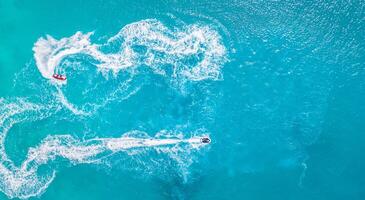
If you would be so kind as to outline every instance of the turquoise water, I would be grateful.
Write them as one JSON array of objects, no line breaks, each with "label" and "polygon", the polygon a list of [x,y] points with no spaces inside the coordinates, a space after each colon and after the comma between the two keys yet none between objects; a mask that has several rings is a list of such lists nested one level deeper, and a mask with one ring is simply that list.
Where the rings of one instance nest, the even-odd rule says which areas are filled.
[{"label": "turquoise water", "polygon": [[[158,1],[79,0],[47,1],[0,0],[0,199],[18,198],[43,199],[292,199],[365,199],[365,161],[363,157],[365,137],[365,3],[361,1]],[[67,81],[58,81],[51,77],[55,72],[67,76]],[[200,142],[201,137],[210,137],[212,141],[209,145]]]}]

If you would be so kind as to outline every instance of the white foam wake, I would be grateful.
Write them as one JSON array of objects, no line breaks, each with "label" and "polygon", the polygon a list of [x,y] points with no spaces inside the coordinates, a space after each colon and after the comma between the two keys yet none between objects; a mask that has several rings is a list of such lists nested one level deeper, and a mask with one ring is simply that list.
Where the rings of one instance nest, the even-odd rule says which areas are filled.
[{"label": "white foam wake", "polygon": [[[221,38],[217,31],[206,25],[193,24],[178,28],[170,29],[157,20],[153,19],[149,19],[130,24],[122,28],[117,34],[110,38],[103,44],[97,44],[92,42],[90,38],[93,33],[91,32],[84,34],[80,32],[75,33],[73,36],[64,38],[58,40],[48,35],[44,38],[39,38],[33,48],[35,61],[38,69],[44,78],[51,80],[51,82],[57,84],[57,98],[64,106],[76,115],[89,115],[96,110],[104,105],[110,99],[129,97],[139,90],[139,86],[128,86],[132,80],[120,81],[121,86],[116,86],[115,92],[110,92],[110,90],[100,93],[104,88],[96,87],[100,81],[93,83],[89,83],[91,79],[83,80],[75,70],[82,70],[92,62],[92,65],[96,66],[96,72],[102,72],[107,79],[110,70],[115,74],[124,69],[129,69],[136,68],[140,66],[147,66],[155,73],[163,76],[167,76],[179,82],[192,81],[199,81],[208,79],[215,80],[221,78],[221,69],[227,60],[226,51]],[[81,83],[84,88],[83,92],[91,89],[93,94],[97,93],[104,94],[97,98],[94,96],[84,96],[84,103],[88,107],[77,105],[68,94],[75,94],[75,88],[60,87],[68,84],[67,81],[57,81],[51,77],[55,73],[59,73],[66,74],[67,77],[77,79],[76,83]],[[68,62],[67,58],[75,58],[76,56],[80,58],[77,63]],[[105,83],[105,87],[111,86]],[[91,73],[91,77],[95,78],[98,74],[94,77]]]},{"label": "white foam wake", "polygon": [[[121,29],[119,33],[109,39],[107,43],[103,44],[95,44],[90,41],[91,32],[85,34],[78,32],[70,37],[57,40],[48,35],[46,38],[39,38],[33,48],[35,60],[38,68],[43,77],[50,79],[62,60],[72,55],[76,55],[81,54],[90,56],[98,62],[96,65],[100,71],[111,70],[116,73],[122,69],[144,65],[149,66],[155,72],[159,74],[166,74],[168,68],[172,68],[173,72],[172,76],[177,76],[196,81],[207,79],[218,79],[220,75],[220,69],[226,61],[226,49],[222,43],[220,35],[208,26],[198,25],[191,25],[183,27],[179,29],[170,30],[160,22],[153,19],[149,19],[130,24]],[[102,49],[108,49],[104,52]]]},{"label": "white foam wake", "polygon": [[[8,132],[14,124],[19,123],[25,120],[35,120],[34,118],[42,119],[50,115],[41,113],[51,108],[27,102],[23,99],[19,99],[14,103],[8,103],[0,98],[0,126],[1,130],[0,137],[1,160],[0,165],[0,190],[11,198],[17,197],[23,199],[39,195],[45,191],[56,175],[55,167],[57,162],[61,160],[67,160],[73,164],[92,163],[99,163],[107,157],[118,152],[124,152],[128,154],[137,150],[141,152],[149,151],[153,150],[162,153],[177,153],[171,151],[177,151],[181,153],[185,153],[193,150],[197,150],[205,144],[199,140],[207,134],[198,134],[190,138],[183,138],[182,135],[167,131],[161,131],[154,137],[150,137],[146,133],[138,131],[131,131],[118,138],[109,138],[79,139],[67,134],[65,135],[48,135],[38,146],[30,148],[25,159],[20,166],[16,166],[6,155],[4,143],[5,138]],[[40,174],[40,167],[46,166],[49,170]],[[183,163],[179,157],[171,157],[178,160],[178,162]]]}]

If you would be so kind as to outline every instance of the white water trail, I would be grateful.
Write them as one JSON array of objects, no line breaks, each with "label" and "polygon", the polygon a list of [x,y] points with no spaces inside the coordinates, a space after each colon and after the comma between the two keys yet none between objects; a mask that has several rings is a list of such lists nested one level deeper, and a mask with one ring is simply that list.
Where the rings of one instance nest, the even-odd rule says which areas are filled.
[{"label": "white water trail", "polygon": [[[76,115],[90,115],[92,111],[86,110],[72,103],[64,93],[61,87],[67,85],[67,81],[60,81],[53,78],[53,74],[57,73],[60,69],[63,75],[69,75],[82,67],[82,63],[68,68],[70,64],[60,66],[62,61],[72,56],[86,56],[91,57],[98,71],[105,75],[111,70],[114,74],[129,68],[136,68],[140,66],[147,66],[155,73],[164,76],[169,76],[173,79],[181,82],[188,81],[217,80],[221,78],[221,69],[227,61],[227,51],[222,43],[222,39],[218,32],[206,25],[194,24],[178,28],[170,29],[158,20],[152,19],[148,19],[126,25],[117,34],[110,38],[103,44],[97,44],[92,42],[90,38],[93,32],[85,33],[77,32],[70,37],[66,37],[58,40],[49,35],[38,39],[33,48],[34,56],[38,70],[44,78],[49,79],[52,84],[56,85],[58,92],[57,97],[63,105]],[[100,108],[102,105],[94,105],[93,108]],[[104,98],[109,100],[111,95]]]},{"label": "white water trail", "polygon": [[61,103],[74,114],[77,115],[89,115],[92,113],[90,112],[86,112],[83,110],[81,110],[77,108],[71,103],[70,103],[64,95],[60,88],[57,85],[57,91],[56,96]]},{"label": "white water trail", "polygon": [[[221,36],[215,31],[208,26],[198,25],[192,25],[183,27],[179,30],[172,31],[158,21],[153,19],[149,19],[130,24],[121,29],[119,33],[109,39],[107,43],[103,44],[95,44],[90,41],[91,32],[85,34],[78,32],[70,37],[57,40],[48,35],[44,38],[39,38],[33,48],[35,60],[38,68],[43,77],[51,80],[56,68],[62,60],[72,55],[81,54],[88,55],[99,62],[96,66],[100,71],[111,70],[116,73],[123,69],[145,65],[151,67],[157,74],[165,74],[167,69],[167,65],[173,68],[174,76],[180,76],[195,81],[210,79],[217,80],[220,75],[220,69],[227,60],[226,55],[226,50],[221,40]],[[102,49],[109,46],[118,46],[111,52],[105,53]],[[195,59],[194,63],[185,61],[190,58]],[[136,46],[144,49],[140,51],[136,50]]]},{"label": "white water trail", "polygon": [[[26,120],[33,120],[42,119],[48,117],[50,113],[42,114],[44,111],[53,110],[52,105],[43,106],[27,102],[25,99],[18,99],[14,102],[9,103],[3,100],[0,101],[0,125],[1,129],[0,136],[0,150],[1,155],[0,170],[0,190],[10,198],[16,198],[26,199],[30,197],[41,195],[55,178],[56,174],[55,168],[59,159],[66,160],[73,164],[100,163],[109,156],[119,152],[123,152],[127,154],[141,149],[140,153],[148,151],[155,151],[168,154],[177,151],[182,154],[199,149],[206,144],[201,142],[201,137],[207,137],[207,134],[202,134],[198,133],[190,138],[183,138],[182,135],[167,131],[161,131],[154,137],[150,137],[146,133],[139,131],[131,131],[117,138],[105,138],[79,139],[67,134],[63,135],[48,135],[38,146],[29,148],[26,158],[20,166],[16,166],[6,155],[4,141],[9,131],[15,124],[20,123]],[[46,174],[39,174],[39,168],[46,165],[49,169]],[[182,162],[179,157],[171,157],[178,162]]]},{"label": "white water trail", "polygon": [[[92,115],[94,110],[80,108],[72,104],[63,93],[62,87],[69,83],[55,80],[52,77],[63,61],[72,56],[85,55],[90,57],[97,63],[93,63],[102,74],[111,71],[115,74],[128,68],[143,66],[149,67],[154,73],[182,81],[217,80],[221,78],[221,69],[227,60],[226,51],[220,35],[214,30],[208,26],[196,24],[179,28],[170,29],[157,20],[152,19],[141,21],[127,25],[104,44],[95,44],[90,41],[91,32],[85,34],[78,32],[72,36],[58,40],[50,36],[38,39],[33,48],[37,68],[43,77],[51,81],[57,88],[56,96],[63,105],[76,115]],[[14,125],[26,121],[34,121],[47,118],[61,109],[57,104],[39,105],[20,98],[11,102],[0,98],[0,190],[10,198],[19,198],[24,199],[41,195],[53,181],[56,176],[57,163],[61,160],[66,160],[72,164],[95,163],[100,163],[110,155],[123,152],[127,154],[139,152],[152,151],[169,155],[181,167],[191,164],[191,157],[186,155],[191,151],[197,150],[206,145],[199,140],[208,134],[198,133],[190,138],[185,138],[174,133],[163,131],[157,133],[155,137],[150,137],[145,133],[137,131],[132,131],[117,138],[108,138],[80,139],[68,134],[62,135],[48,135],[37,147],[31,147],[22,163],[18,166],[6,154],[4,141],[8,133]],[[132,90],[122,98],[127,98],[138,91],[139,87],[129,88],[129,79],[105,98],[103,103],[96,105],[92,102],[85,106],[96,109],[117,98],[128,89]],[[72,73],[79,68],[76,64],[72,69],[60,69],[65,73]],[[39,169],[46,166],[46,173]],[[82,80],[76,83],[82,84]]]}]

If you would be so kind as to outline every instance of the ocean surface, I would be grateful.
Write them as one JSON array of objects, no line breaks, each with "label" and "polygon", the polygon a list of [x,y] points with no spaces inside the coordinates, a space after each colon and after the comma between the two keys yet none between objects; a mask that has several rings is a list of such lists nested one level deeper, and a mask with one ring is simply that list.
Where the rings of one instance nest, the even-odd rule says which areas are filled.
[{"label": "ocean surface", "polygon": [[[274,1],[269,0],[235,1],[197,0],[193,1],[147,0],[142,1],[104,0],[0,0],[0,199],[40,199],[44,200],[159,199],[195,200],[203,199],[292,200],[365,200],[365,1],[337,0],[302,1],[296,0]],[[54,79],[53,74],[62,74],[67,80]],[[201,143],[202,137],[210,137],[211,144]]]}]

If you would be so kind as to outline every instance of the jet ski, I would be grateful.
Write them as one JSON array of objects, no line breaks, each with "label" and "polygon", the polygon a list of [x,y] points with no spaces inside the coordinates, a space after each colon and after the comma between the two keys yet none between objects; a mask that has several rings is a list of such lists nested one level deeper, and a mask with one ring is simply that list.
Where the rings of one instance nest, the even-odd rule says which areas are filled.
[{"label": "jet ski", "polygon": [[211,141],[212,140],[208,137],[203,137],[200,139],[201,143],[209,144]]},{"label": "jet ski", "polygon": [[61,81],[65,81],[66,80],[66,76],[59,74],[53,74],[52,78],[53,76],[53,78]]}]

